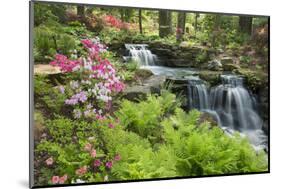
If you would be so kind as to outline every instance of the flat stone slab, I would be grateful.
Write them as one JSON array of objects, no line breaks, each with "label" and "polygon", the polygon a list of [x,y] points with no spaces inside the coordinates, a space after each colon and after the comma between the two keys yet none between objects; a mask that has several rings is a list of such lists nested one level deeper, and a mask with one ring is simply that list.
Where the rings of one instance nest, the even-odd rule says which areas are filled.
[{"label": "flat stone slab", "polygon": [[39,75],[44,74],[48,75],[46,74],[55,74],[62,73],[59,68],[60,67],[55,67],[48,64],[38,64],[34,65],[34,74],[38,74]]}]

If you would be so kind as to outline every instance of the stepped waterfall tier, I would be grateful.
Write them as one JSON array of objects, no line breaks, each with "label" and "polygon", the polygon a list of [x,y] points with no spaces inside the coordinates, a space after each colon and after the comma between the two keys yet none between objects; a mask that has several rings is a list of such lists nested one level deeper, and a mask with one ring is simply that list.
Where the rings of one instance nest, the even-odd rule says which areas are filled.
[{"label": "stepped waterfall tier", "polygon": [[243,85],[243,78],[235,75],[221,75],[222,84],[211,88],[209,94],[207,88],[201,79],[196,80],[192,80],[188,81],[187,99],[190,109],[195,108],[203,112],[210,114],[225,131],[231,134],[237,131],[247,135],[249,139],[255,147],[260,148],[265,148],[266,150],[267,139],[266,135],[263,133],[262,128],[263,121],[262,120],[255,109],[255,99]]},{"label": "stepped waterfall tier", "polygon": [[236,131],[241,133],[241,135],[247,135],[253,146],[259,149],[267,149],[267,137],[262,130],[263,121],[257,112],[256,99],[247,89],[244,85],[244,79],[240,76],[232,74],[222,74],[220,77],[220,83],[216,86],[209,88],[205,85],[205,82],[198,77],[191,76],[198,73],[198,70],[190,68],[176,68],[157,65],[157,56],[151,52],[146,44],[124,44],[129,53],[126,58],[135,60],[143,68],[151,70],[156,75],[160,75],[171,76],[185,79],[187,83],[187,91],[186,98],[187,96],[188,109],[197,109],[200,111],[207,113],[216,120],[217,124],[227,133],[232,135]]},{"label": "stepped waterfall tier", "polygon": [[151,66],[155,65],[155,64],[157,57],[156,55],[152,54],[150,50],[148,49],[146,44],[125,44],[126,49],[129,51],[129,57],[132,57],[133,60],[137,62],[142,66]]}]

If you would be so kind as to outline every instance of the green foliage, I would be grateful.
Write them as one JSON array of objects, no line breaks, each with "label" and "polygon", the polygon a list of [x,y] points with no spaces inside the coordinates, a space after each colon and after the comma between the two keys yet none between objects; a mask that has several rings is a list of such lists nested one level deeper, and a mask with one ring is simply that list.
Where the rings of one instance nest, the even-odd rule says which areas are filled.
[{"label": "green foliage", "polygon": [[35,105],[39,108],[44,110],[44,112],[52,114],[59,114],[63,113],[63,106],[66,99],[65,95],[61,93],[58,87],[54,87],[46,77],[47,76],[41,75],[35,75],[34,84],[34,97]]},{"label": "green foliage", "polygon": [[50,20],[57,21],[58,19],[49,8],[49,6],[50,5],[46,4],[35,3],[34,6],[34,19],[35,17],[34,22],[35,26],[37,26],[45,22]]},{"label": "green foliage", "polygon": [[127,100],[123,100],[120,106],[120,110],[115,114],[120,120],[122,125],[127,129],[136,133],[143,137],[147,137],[150,141],[159,142],[161,139],[161,134],[162,128],[160,124],[159,125],[160,120],[172,113],[175,109],[175,108],[179,106],[179,102],[176,99],[175,95],[166,91],[162,91],[162,95],[158,97],[151,95],[148,96],[146,101],[142,101],[139,103],[135,103]]},{"label": "green foliage", "polygon": [[240,61],[240,62],[249,64],[249,62],[250,64],[253,60],[251,56],[241,56],[239,57]]},{"label": "green foliage", "polygon": [[203,50],[200,52],[201,53],[197,55],[196,59],[195,59],[197,63],[206,63],[204,62],[208,61],[208,56],[207,51]]},{"label": "green foliage", "polygon": [[56,42],[55,37],[56,33],[48,28],[49,27],[41,26],[34,29],[34,48],[36,53],[34,55],[35,61],[43,61],[47,59],[47,60],[51,60],[54,55],[55,55],[56,51]]},{"label": "green foliage", "polygon": [[58,36],[57,42],[57,46],[58,50],[61,54],[68,55],[68,56],[72,53],[76,46],[76,42],[74,38],[71,36],[66,34],[62,34]]},{"label": "green foliage", "polygon": [[[79,168],[86,165],[90,165],[93,161],[93,157],[86,151],[84,149],[85,144],[88,143],[92,144],[92,145],[97,152],[96,158],[101,158],[105,156],[103,151],[100,145],[100,141],[96,139],[95,131],[96,125],[85,122],[80,122],[67,119],[68,118],[59,117],[55,119],[46,121],[46,126],[49,137],[48,140],[43,139],[36,147],[36,151],[35,152],[41,155],[46,159],[52,157],[56,166],[54,168],[53,166],[49,167],[42,162],[42,166],[41,173],[44,178],[40,177],[43,183],[49,182],[51,177],[54,175],[62,175],[67,174],[70,179],[78,178],[74,171]],[[87,178],[87,180],[91,180],[93,176],[88,174],[83,175],[83,178]],[[67,181],[70,183],[70,180]]]},{"label": "green foliage", "polygon": [[64,54],[68,56],[70,56],[73,52],[75,50],[76,44],[75,38],[73,36],[63,33],[62,30],[61,26],[57,26],[57,24],[53,25],[42,25],[34,29],[34,49],[35,53],[34,54],[35,62],[41,62],[48,61],[52,60],[55,54],[58,53]]},{"label": "green foliage", "polygon": [[56,21],[64,22],[66,19],[66,13],[65,15],[66,7],[63,5],[49,4],[45,3],[35,2],[34,5],[34,22],[35,26],[40,26],[38,25],[43,24],[50,21],[53,21],[58,22]]},{"label": "green foliage", "polygon": [[[165,143],[153,148],[147,143],[147,139],[140,138],[130,132],[123,131],[119,130],[111,131],[111,135],[107,134],[105,137],[112,138],[111,147],[121,153],[122,159],[118,164],[113,167],[112,172],[112,180],[142,179],[181,176],[190,176],[239,173],[244,172],[257,172],[267,170],[266,155],[262,152],[255,152],[247,140],[242,138],[237,134],[232,137],[227,136],[219,127],[211,127],[207,121],[198,126],[198,121],[200,114],[196,109],[187,114],[182,110],[177,108],[174,115],[168,118],[164,119],[161,123],[164,129],[164,137]],[[130,136],[128,138],[127,132]]]},{"label": "green foliage", "polygon": [[169,119],[164,120],[162,123],[165,129],[165,134],[164,134],[166,142],[174,149],[177,157],[177,172],[181,175],[192,175],[190,176],[202,175],[250,172],[267,171],[267,160],[264,152],[257,152],[252,148],[247,139],[240,137],[238,133],[232,137],[227,136],[219,127],[211,127],[207,121],[198,126],[197,123],[200,113],[194,110],[187,115],[181,110],[177,108],[176,113],[177,114]]}]

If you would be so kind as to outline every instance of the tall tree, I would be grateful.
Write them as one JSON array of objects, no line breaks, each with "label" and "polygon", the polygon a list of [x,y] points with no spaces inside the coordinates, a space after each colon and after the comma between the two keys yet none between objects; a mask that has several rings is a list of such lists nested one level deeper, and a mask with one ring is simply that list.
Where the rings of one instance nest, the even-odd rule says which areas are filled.
[{"label": "tall tree", "polygon": [[246,33],[250,35],[252,34],[252,17],[248,16],[239,16],[239,30],[244,33]]},{"label": "tall tree", "polygon": [[139,28],[140,34],[143,34],[142,21],[142,11],[140,8],[138,14],[139,12],[139,17],[138,15],[139,19]]},{"label": "tall tree", "polygon": [[85,18],[85,6],[81,5],[77,5],[77,14],[79,17],[80,18]]},{"label": "tall tree", "polygon": [[134,13],[134,9],[128,8],[121,8],[123,9],[119,9],[120,17],[121,15],[121,20],[124,22],[130,22]]},{"label": "tall tree", "polygon": [[159,36],[162,38],[167,36],[171,34],[172,34],[172,12],[170,11],[164,10],[160,10],[159,13]]},{"label": "tall tree", "polygon": [[212,33],[211,44],[214,48],[215,44],[216,46],[216,42],[219,38],[220,32],[220,22],[221,16],[218,14],[217,13],[214,17],[213,31]]},{"label": "tall tree", "polygon": [[185,32],[185,27],[186,17],[186,13],[184,12],[178,12],[177,25],[177,41],[181,41],[183,36]]},{"label": "tall tree", "polygon": [[194,24],[195,36],[196,38],[196,35],[198,27],[198,21],[199,13],[195,13],[195,23]]}]

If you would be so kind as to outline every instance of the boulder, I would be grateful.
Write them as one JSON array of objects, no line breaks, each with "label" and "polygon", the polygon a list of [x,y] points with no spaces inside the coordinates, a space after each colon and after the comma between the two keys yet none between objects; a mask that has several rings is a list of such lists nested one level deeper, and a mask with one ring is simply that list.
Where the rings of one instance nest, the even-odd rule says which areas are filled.
[{"label": "boulder", "polygon": [[124,98],[125,98],[132,101],[136,101],[140,99],[145,99],[147,95],[148,94],[153,93],[160,94],[161,89],[164,85],[166,78],[165,76],[159,76],[153,75],[143,81],[142,84],[139,85],[127,86],[124,91]]},{"label": "boulder", "polygon": [[212,86],[214,86],[218,84],[219,82],[220,84],[220,75],[223,73],[220,71],[214,71],[204,70],[199,72],[199,77],[203,80],[210,84]]},{"label": "boulder", "polygon": [[216,120],[215,120],[213,116],[212,117],[209,113],[203,112],[202,112],[198,120],[197,124],[199,125],[205,122],[209,122],[210,124],[210,126],[215,127],[213,126],[218,126],[218,124]]},{"label": "boulder", "polygon": [[225,63],[221,62],[222,63],[222,67],[224,71],[232,71],[240,69],[240,66],[236,64],[229,63]]},{"label": "boulder", "polygon": [[189,43],[186,41],[184,41],[180,43],[179,46],[183,48],[188,47],[190,47]]},{"label": "boulder", "polygon": [[233,58],[229,57],[222,57],[221,59],[221,63],[224,64],[233,64],[234,63]]},{"label": "boulder", "polygon": [[215,59],[213,60],[208,62],[207,68],[210,70],[215,71],[221,71],[222,69],[222,62],[221,64],[220,60]]},{"label": "boulder", "polygon": [[136,69],[135,75],[136,77],[142,79],[142,80],[145,79],[149,78],[150,76],[154,75],[152,71],[147,69],[138,69],[137,71]]}]

